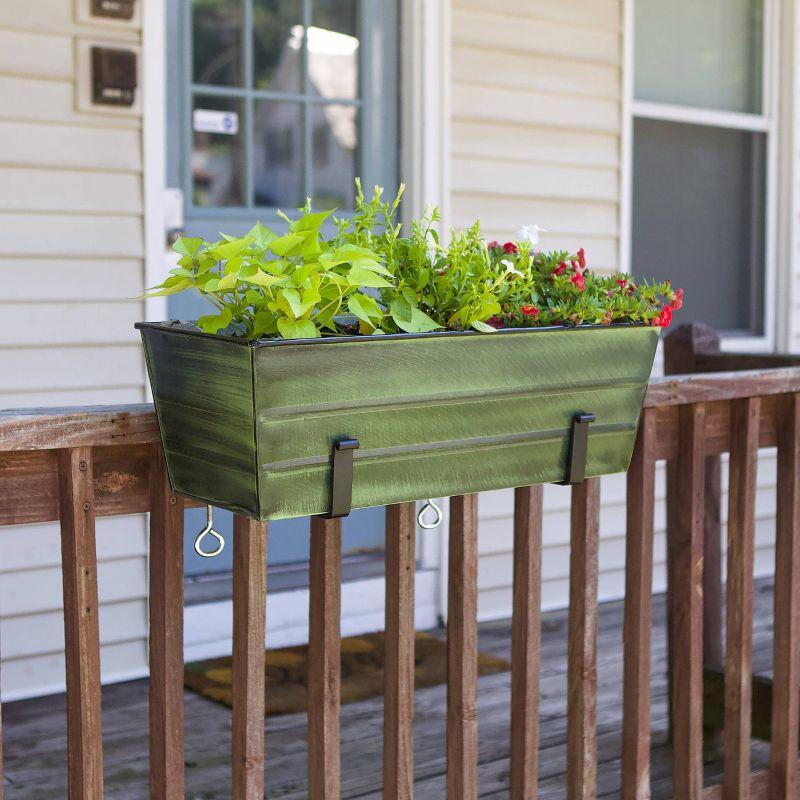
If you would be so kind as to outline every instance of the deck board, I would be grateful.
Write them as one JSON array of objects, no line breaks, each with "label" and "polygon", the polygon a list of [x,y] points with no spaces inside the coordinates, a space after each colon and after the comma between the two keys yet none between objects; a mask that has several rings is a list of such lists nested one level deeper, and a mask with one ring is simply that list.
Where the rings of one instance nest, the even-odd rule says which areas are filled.
[{"label": "deck board", "polygon": [[[64,695],[4,704],[6,800],[21,800],[66,797],[66,727]],[[146,680],[103,687],[106,796],[114,800],[142,800],[148,796],[148,696]],[[542,615],[541,730],[539,777],[540,799],[553,800],[565,798],[567,618],[563,610]],[[601,604],[598,623],[598,798],[619,797],[622,696],[622,603]],[[192,800],[219,800],[230,797],[230,709],[186,691],[186,796]],[[377,800],[381,797],[382,729],[382,697],[341,706],[342,797]],[[508,798],[511,672],[479,678],[478,693],[479,797],[495,800]],[[445,793],[446,686],[439,686],[415,692],[415,800],[439,800]],[[266,720],[266,795],[271,798],[303,800],[307,797],[306,768],[306,714],[293,714]],[[654,798],[670,798],[671,751],[666,742],[666,665],[664,600],[660,595],[654,602],[653,653],[652,773]],[[771,665],[772,585],[758,581],[755,594],[754,673],[769,674]],[[505,620],[479,626],[479,648],[484,652],[511,659],[511,621]],[[752,743],[753,768],[766,767],[770,752],[765,744]],[[706,782],[717,781],[721,773],[721,756],[705,766]]]}]

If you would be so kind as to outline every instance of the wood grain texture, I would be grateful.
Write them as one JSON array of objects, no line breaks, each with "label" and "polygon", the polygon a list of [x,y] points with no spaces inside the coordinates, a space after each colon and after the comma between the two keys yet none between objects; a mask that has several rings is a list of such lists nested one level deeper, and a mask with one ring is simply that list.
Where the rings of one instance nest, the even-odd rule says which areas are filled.
[{"label": "wood grain texture", "polygon": [[705,457],[703,437],[705,410],[701,404],[681,407],[680,453],[678,460],[678,517],[673,540],[670,544],[670,556],[673,562],[670,570],[673,656],[672,683],[673,742],[674,760],[673,783],[675,796],[689,800],[701,800],[703,787],[702,750],[703,744],[702,695],[703,621],[702,596],[704,517]]},{"label": "wood grain texture", "polygon": [[800,723],[800,395],[792,394],[781,398],[778,445],[778,475],[775,559],[775,584],[772,737],[769,786],[771,800],[796,797],[798,790],[797,754],[799,745],[798,730]]},{"label": "wood grain texture", "polygon": [[150,795],[153,800],[181,800],[184,796],[184,708],[183,685],[183,501],[171,491],[161,445],[153,445],[152,449],[152,463],[150,479],[149,638],[150,679],[149,684],[150,774]]},{"label": "wood grain texture", "polygon": [[93,483],[91,449],[86,447],[57,451],[61,536],[66,666],[69,800],[103,800],[103,752],[101,706],[99,630]]},{"label": "wood grain texture", "polygon": [[414,502],[386,507],[386,551],[385,659],[383,785],[383,800],[409,800],[413,797],[414,769],[413,738],[415,661],[414,622],[414,586],[416,563],[415,549],[416,527],[416,507]]},{"label": "wood grain texture", "polygon": [[476,800],[478,794],[477,633],[478,495],[451,497],[450,509],[448,583],[447,656],[447,800]]},{"label": "wood grain texture", "polygon": [[655,463],[652,457],[655,434],[653,411],[644,411],[631,464],[627,475],[625,608],[623,628],[624,655],[623,714],[621,779],[621,800],[648,800],[651,796],[650,762],[651,724],[651,654]]},{"label": "wood grain texture", "polygon": [[570,550],[570,591],[568,633],[567,760],[568,767],[567,800],[593,800],[597,793],[597,730],[596,707],[597,681],[597,626],[600,481],[596,477],[572,487]]},{"label": "wood grain texture", "polygon": [[542,486],[516,488],[515,492],[514,513],[513,610],[512,625],[512,658],[510,748],[510,800],[535,800],[537,793],[539,739],[539,683],[541,660],[541,628]]},{"label": "wood grain texture", "polygon": [[340,724],[341,640],[340,636],[341,588],[342,520],[314,517],[311,521],[309,659],[308,693],[309,699],[308,724],[308,766],[309,796],[321,800],[337,800],[341,795]]},{"label": "wood grain texture", "polygon": [[753,632],[754,597],[755,508],[756,499],[760,400],[756,397],[733,402],[731,421],[731,438],[728,531],[726,625],[724,744],[725,762],[723,793],[726,800],[749,800],[751,719],[752,640]]},{"label": "wood grain texture", "polygon": [[265,644],[267,525],[250,518],[234,516],[233,597],[232,711],[232,800],[261,800],[264,796],[265,774]]},{"label": "wood grain texture", "polygon": [[0,451],[55,449],[82,446],[94,447],[115,445],[148,444],[159,441],[158,429],[152,405],[139,404],[126,406],[97,406],[78,409],[72,408],[8,409],[0,412]]}]

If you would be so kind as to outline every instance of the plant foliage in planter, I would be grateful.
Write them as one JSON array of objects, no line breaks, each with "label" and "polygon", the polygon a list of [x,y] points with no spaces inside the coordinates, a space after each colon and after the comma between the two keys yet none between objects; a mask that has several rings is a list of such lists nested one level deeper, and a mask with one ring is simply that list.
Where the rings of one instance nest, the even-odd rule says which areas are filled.
[{"label": "plant foliage in planter", "polygon": [[336,234],[325,239],[320,230],[328,215],[305,209],[281,237],[258,224],[243,238],[225,237],[215,244],[183,238],[175,245],[182,260],[156,293],[199,291],[217,310],[194,323],[140,323],[169,472],[175,490],[262,520],[325,513],[330,510],[332,447],[342,439],[358,439],[353,464],[352,505],[358,507],[562,480],[567,470],[572,420],[577,413],[593,413],[585,472],[588,477],[627,469],[660,329],[683,300],[668,284],[635,284],[627,276],[598,274],[587,270],[584,253],[540,253],[536,228],[522,229],[516,242],[486,243],[477,224],[439,244],[435,210],[413,224],[407,236],[395,221],[400,196],[385,204],[378,189],[367,203],[359,189],[355,216],[336,222]]}]

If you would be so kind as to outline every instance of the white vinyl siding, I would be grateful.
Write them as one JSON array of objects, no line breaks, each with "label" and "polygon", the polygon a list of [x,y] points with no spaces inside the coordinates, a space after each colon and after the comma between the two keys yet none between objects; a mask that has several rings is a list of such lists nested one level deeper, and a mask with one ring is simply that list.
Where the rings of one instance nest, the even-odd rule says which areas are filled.
[{"label": "white vinyl siding", "polygon": [[[542,239],[543,248],[586,249],[590,267],[602,270],[620,269],[621,234],[623,154],[623,3],[609,0],[585,0],[567,4],[551,0],[494,0],[453,0],[450,218],[455,226],[465,226],[478,217],[490,238],[509,239],[520,225],[536,223],[547,230]],[[479,503],[479,613],[482,620],[511,616],[513,490],[482,494]],[[543,604],[548,608],[563,607],[568,603],[570,489],[547,485],[544,496],[543,545]],[[625,476],[603,478],[599,591],[601,599],[620,598],[624,592],[625,540]],[[756,567],[760,575],[772,571],[776,475],[774,454],[764,454],[759,463]],[[656,498],[656,591],[665,587],[665,471],[659,465]],[[723,496],[723,519],[727,514],[727,495]]]},{"label": "white vinyl siding", "polygon": [[[75,56],[77,37],[139,43],[139,32],[118,27],[77,25],[71,0],[28,0],[0,3],[0,251],[0,407],[17,407],[142,402],[145,398],[143,362],[133,323],[143,318],[144,260],[141,118],[81,112],[76,110]],[[3,529],[4,554],[0,568],[0,650],[3,699],[60,690],[64,684],[62,596],[58,524],[51,523]],[[147,540],[144,516],[99,519],[97,526],[102,671],[105,681],[143,674],[146,667]]]}]

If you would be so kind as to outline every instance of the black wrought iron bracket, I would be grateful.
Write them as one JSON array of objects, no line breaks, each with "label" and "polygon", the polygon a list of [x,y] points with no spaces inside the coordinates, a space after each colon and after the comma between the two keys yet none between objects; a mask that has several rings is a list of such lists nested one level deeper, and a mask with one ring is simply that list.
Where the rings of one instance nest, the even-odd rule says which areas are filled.
[{"label": "black wrought iron bracket", "polygon": [[345,517],[349,515],[352,505],[353,465],[354,451],[361,446],[357,438],[345,438],[334,443],[332,448],[331,489],[331,513],[322,516],[328,519]]},{"label": "black wrought iron bracket", "polygon": [[582,483],[585,479],[588,448],[589,425],[597,419],[593,413],[578,413],[573,416],[571,428],[570,441],[567,462],[567,478],[558,485],[574,485]]}]

